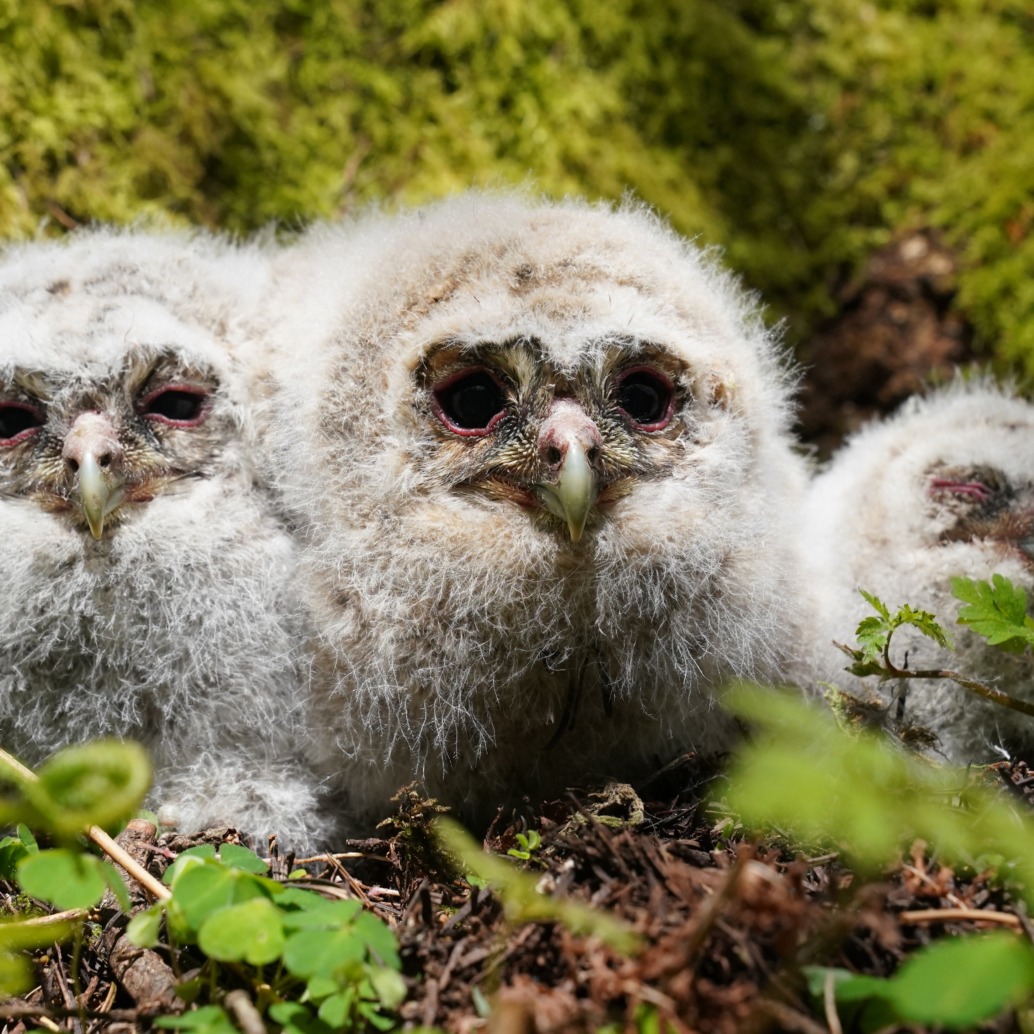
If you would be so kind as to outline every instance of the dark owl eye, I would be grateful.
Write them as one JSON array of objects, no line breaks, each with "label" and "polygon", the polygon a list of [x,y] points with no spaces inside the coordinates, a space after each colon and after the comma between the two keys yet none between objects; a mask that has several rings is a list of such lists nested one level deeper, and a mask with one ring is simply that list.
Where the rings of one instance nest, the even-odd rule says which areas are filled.
[{"label": "dark owl eye", "polygon": [[674,393],[673,387],[666,377],[652,369],[641,367],[626,372],[618,383],[616,398],[617,405],[635,425],[644,430],[658,430],[667,425],[671,416]]},{"label": "dark owl eye", "polygon": [[200,425],[207,413],[206,402],[209,396],[203,390],[183,388],[163,388],[145,397],[140,407],[141,415],[175,426],[189,427]]},{"label": "dark owl eye", "polygon": [[449,430],[462,435],[483,435],[488,433],[506,412],[506,400],[503,386],[485,369],[471,369],[447,379],[432,389],[438,415]]},{"label": "dark owl eye", "polygon": [[40,412],[32,407],[21,403],[9,402],[0,404],[0,446],[10,445],[26,438],[43,426],[44,419]]}]

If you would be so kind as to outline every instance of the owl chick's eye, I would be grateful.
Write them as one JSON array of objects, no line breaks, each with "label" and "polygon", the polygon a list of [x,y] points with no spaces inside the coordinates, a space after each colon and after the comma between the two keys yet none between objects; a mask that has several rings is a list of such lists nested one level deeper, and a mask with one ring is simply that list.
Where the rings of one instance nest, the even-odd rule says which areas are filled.
[{"label": "owl chick's eye", "polygon": [[673,408],[674,389],[670,381],[656,370],[644,367],[638,367],[626,372],[619,381],[616,394],[617,405],[637,428],[650,431],[662,429],[670,420]]},{"label": "owl chick's eye", "polygon": [[432,390],[437,415],[449,430],[460,435],[474,436],[488,434],[506,412],[506,398],[504,388],[495,377],[482,367],[463,371],[437,384]]},{"label": "owl chick's eye", "polygon": [[199,425],[205,418],[208,408],[206,404],[209,394],[201,389],[178,387],[166,387],[151,393],[142,400],[139,409],[142,416],[177,427],[191,427]]},{"label": "owl chick's eye", "polygon": [[991,498],[994,493],[994,488],[978,480],[958,480],[947,478],[932,478],[929,489],[931,495],[945,493],[982,502]]},{"label": "owl chick's eye", "polygon": [[42,414],[33,407],[23,403],[8,402],[0,404],[0,447],[11,445],[29,437],[37,431],[45,422]]}]

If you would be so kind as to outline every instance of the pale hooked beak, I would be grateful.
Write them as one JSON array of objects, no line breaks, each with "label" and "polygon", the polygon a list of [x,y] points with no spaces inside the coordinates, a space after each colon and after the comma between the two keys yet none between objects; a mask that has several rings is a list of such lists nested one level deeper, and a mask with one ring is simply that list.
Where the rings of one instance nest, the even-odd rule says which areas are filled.
[{"label": "pale hooked beak", "polygon": [[85,517],[93,538],[100,539],[103,533],[105,520],[124,500],[123,451],[110,417],[95,411],[79,414],[66,437],[62,453],[70,496]]},{"label": "pale hooked beak", "polygon": [[590,511],[599,493],[598,479],[591,463],[603,442],[595,424],[578,404],[568,399],[557,400],[539,432],[539,453],[551,476],[538,482],[535,487],[538,497],[549,511],[566,522],[572,542],[580,541]]}]

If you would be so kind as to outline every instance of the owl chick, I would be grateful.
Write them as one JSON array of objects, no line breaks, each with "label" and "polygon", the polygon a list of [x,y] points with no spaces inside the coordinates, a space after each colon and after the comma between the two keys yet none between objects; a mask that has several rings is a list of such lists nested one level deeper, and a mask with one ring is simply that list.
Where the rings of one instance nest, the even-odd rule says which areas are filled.
[{"label": "owl chick", "polygon": [[0,565],[6,589],[0,598],[0,744],[33,765],[64,745],[108,735],[140,740],[152,752],[156,776],[151,802],[169,807],[184,831],[223,821],[255,833],[277,832],[298,846],[310,843],[319,827],[315,779],[305,772],[298,649],[302,617],[293,592],[294,548],[255,487],[248,397],[251,356],[235,337],[236,313],[260,303],[269,272],[264,254],[203,236],[179,237],[102,230],[80,233],[68,241],[12,247],[0,258]]},{"label": "owl chick", "polygon": [[[962,604],[951,593],[952,576],[989,580],[997,571],[1030,592],[1034,579],[1034,406],[1000,388],[980,382],[954,385],[921,399],[913,399],[888,420],[865,427],[834,458],[828,469],[816,478],[810,494],[806,538],[813,550],[814,582],[821,586],[824,621],[819,628],[820,646],[809,677],[859,693],[858,681],[843,674],[844,658],[830,641],[851,642],[858,621],[874,612],[855,589],[873,592],[894,609],[905,603],[935,613],[954,642],[954,654],[906,626],[894,634],[891,658],[897,666],[920,670],[948,668],[982,679],[1007,692],[1031,700],[1034,663],[1030,655],[1008,655],[955,622]],[[949,681],[905,680],[883,685],[888,723],[933,732],[936,750],[958,764],[1001,759],[996,744],[1029,749],[1034,743],[1034,719],[983,700]]]},{"label": "owl chick", "polygon": [[721,685],[732,677],[777,677],[799,620],[793,523],[805,476],[788,438],[788,374],[752,303],[710,257],[683,241],[645,210],[471,195],[405,214],[314,231],[284,257],[279,307],[291,315],[276,329],[282,380],[272,438],[285,501],[302,529],[304,577],[318,634],[313,665],[323,761],[354,818],[382,814],[398,786],[416,780],[472,821],[526,794],[541,796],[610,776],[636,778],[683,750],[723,750],[733,739],[735,723],[717,704]]}]

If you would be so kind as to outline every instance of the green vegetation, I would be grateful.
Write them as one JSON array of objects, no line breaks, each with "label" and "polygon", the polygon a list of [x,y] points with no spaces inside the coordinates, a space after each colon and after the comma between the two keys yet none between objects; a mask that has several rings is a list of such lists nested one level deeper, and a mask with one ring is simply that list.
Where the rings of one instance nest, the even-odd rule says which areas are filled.
[{"label": "green vegetation", "polygon": [[120,0],[0,0],[0,236],[21,237],[81,221],[169,219],[248,231],[274,221],[291,226],[377,200],[418,202],[476,185],[534,184],[549,193],[618,198],[628,189],[670,216],[679,230],[725,247],[729,260],[801,334],[832,309],[832,287],[895,233],[932,225],[962,257],[959,303],[998,358],[1034,372],[1034,15],[1025,0],[800,0],[681,0],[550,3],[546,0],[404,0],[382,5],[363,0],[192,0],[176,5]]}]

